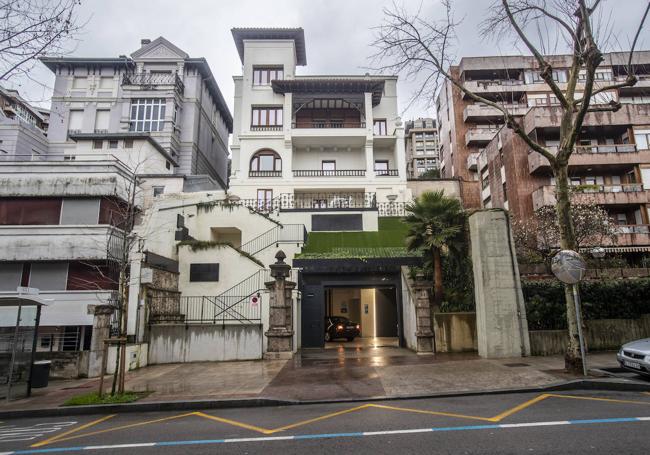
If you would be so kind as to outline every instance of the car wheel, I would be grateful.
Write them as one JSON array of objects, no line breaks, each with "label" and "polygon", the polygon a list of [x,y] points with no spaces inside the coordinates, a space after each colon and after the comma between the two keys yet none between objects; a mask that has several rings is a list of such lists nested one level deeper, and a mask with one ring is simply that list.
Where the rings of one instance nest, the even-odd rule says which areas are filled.
[{"label": "car wheel", "polygon": [[328,342],[331,340],[331,337],[329,332],[326,332],[325,335],[325,341]]},{"label": "car wheel", "polygon": [[354,340],[354,337],[348,337],[347,340],[348,341],[350,342]]}]

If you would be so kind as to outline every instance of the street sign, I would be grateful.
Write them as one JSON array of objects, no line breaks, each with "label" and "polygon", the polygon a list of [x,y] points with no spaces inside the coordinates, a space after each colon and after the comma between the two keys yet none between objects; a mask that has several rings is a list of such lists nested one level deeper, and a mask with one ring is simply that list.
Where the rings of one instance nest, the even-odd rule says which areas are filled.
[{"label": "street sign", "polygon": [[153,269],[144,267],[141,270],[141,283],[145,284],[149,284],[153,283]]},{"label": "street sign", "polygon": [[251,296],[250,302],[251,306],[255,306],[259,305],[260,298],[259,294],[258,294]]},{"label": "street sign", "polygon": [[40,291],[38,288],[32,287],[19,286],[16,290],[18,294],[25,295],[39,295]]}]

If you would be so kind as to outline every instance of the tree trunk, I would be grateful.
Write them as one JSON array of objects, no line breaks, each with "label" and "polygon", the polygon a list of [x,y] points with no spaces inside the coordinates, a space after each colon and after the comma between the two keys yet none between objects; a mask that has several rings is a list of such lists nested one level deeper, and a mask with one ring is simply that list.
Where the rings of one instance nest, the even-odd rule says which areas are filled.
[{"label": "tree trunk", "polygon": [[442,268],[442,264],[440,250],[441,249],[433,247],[432,251],[433,255],[434,277],[434,307],[438,310],[442,302],[443,297]]},{"label": "tree trunk", "polygon": [[[570,192],[568,174],[568,159],[566,163],[558,163],[553,169],[554,174],[556,181],[556,209],[559,226],[561,249],[577,251],[577,246],[573,223],[571,215],[570,196]],[[565,368],[569,371],[578,373],[582,373],[582,364],[583,360],[581,356],[574,298],[572,290],[572,285],[565,285],[565,296],[568,334],[569,338],[565,355]],[[559,151],[558,155],[563,154]]]}]

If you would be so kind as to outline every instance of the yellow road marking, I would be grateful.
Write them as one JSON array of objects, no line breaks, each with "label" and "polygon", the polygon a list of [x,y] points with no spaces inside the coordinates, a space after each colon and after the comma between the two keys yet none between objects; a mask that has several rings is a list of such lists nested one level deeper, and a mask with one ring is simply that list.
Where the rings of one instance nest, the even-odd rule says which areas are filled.
[{"label": "yellow road marking", "polygon": [[[56,440],[51,442],[59,442],[71,440],[93,435],[101,434],[109,432],[141,426],[149,424],[162,422],[189,416],[192,415],[196,415],[196,412],[192,412],[163,418],[130,424],[120,426],[81,434],[63,438],[64,434],[60,435]],[[40,445],[52,443],[43,441]]]},{"label": "yellow road marking", "polygon": [[[413,413],[482,421],[498,422],[548,398],[559,398],[629,404],[641,404],[650,405],[650,402],[644,401],[625,400],[606,398],[544,393],[505,411],[493,417],[485,417],[409,408],[369,403],[316,417],[311,419],[301,421],[273,429],[264,428],[238,421],[212,415],[198,411],[162,418],[129,424],[82,434],[70,435],[114,417],[114,415],[107,416],[32,445],[32,447],[39,447],[56,442],[65,441],[110,432],[156,423],[192,416],[196,416],[261,433],[267,435],[295,428],[335,417],[369,408],[374,408]],[[650,391],[644,393],[650,395]]]},{"label": "yellow road marking", "polygon": [[383,409],[415,413],[443,416],[466,419],[486,421],[492,421],[492,418],[481,417],[450,413],[444,412],[430,411],[417,409],[396,407],[391,406],[374,404],[370,404],[369,407],[373,407]]},{"label": "yellow road marking", "polygon": [[497,422],[535,404],[539,402],[544,400],[550,396],[549,394],[542,394],[538,396],[521,404],[503,412],[489,419],[491,421]]},{"label": "yellow road marking", "polygon": [[311,419],[298,422],[288,425],[271,430],[268,430],[272,433],[275,433],[281,431],[294,428],[299,426],[303,426],[311,423],[327,419],[341,415],[361,410],[373,406],[370,404],[365,404],[360,406],[328,414],[318,417]]},{"label": "yellow road marking", "polygon": [[95,425],[105,421],[115,416],[115,414],[111,415],[108,415],[80,426],[46,439],[37,443],[31,445],[31,447],[40,447],[57,441],[64,437]]},{"label": "yellow road marking", "polygon": [[235,426],[259,432],[265,434],[270,434],[275,431],[251,425],[233,420],[223,418],[211,415],[201,412],[196,412],[195,415],[208,419]]},{"label": "yellow road marking", "polygon": [[626,400],[605,398],[595,397],[589,397],[569,395],[551,394],[547,395],[551,397],[572,399],[581,400],[599,401],[616,403],[627,404],[641,404],[650,405],[650,402],[644,401]]}]

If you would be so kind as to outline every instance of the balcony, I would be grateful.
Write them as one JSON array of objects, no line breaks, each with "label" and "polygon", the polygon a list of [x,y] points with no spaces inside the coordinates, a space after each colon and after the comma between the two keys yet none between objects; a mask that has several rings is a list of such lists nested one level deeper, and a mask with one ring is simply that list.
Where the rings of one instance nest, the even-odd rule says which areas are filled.
[{"label": "balcony", "polygon": [[302,119],[292,123],[292,129],[291,133],[293,145],[299,147],[318,146],[361,147],[365,145],[369,132],[367,131],[365,122],[354,120],[333,120],[325,121],[306,119]]},{"label": "balcony", "polygon": [[498,128],[471,128],[466,132],[465,137],[465,141],[467,146],[475,145],[484,145],[490,142],[498,131]]},{"label": "balcony", "polygon": [[251,132],[264,131],[275,131],[275,132],[279,131],[283,131],[283,127],[282,125],[262,126],[257,125],[255,126],[251,126],[250,129]]},{"label": "balcony", "polygon": [[293,176],[296,177],[365,177],[366,172],[365,169],[359,170],[353,170],[293,170]]},{"label": "balcony", "polygon": [[282,177],[282,170],[255,171],[251,170],[250,172],[249,170],[249,177],[261,178],[274,177]]},{"label": "balcony", "polygon": [[109,250],[114,251],[113,247],[115,243],[113,233],[119,235],[120,231],[110,226],[104,225],[84,226],[70,225],[35,225],[8,226],[0,226],[0,258],[4,261],[30,261],[85,260],[106,259]]},{"label": "balcony", "polygon": [[[575,168],[580,166],[594,168],[601,166],[606,167],[611,171],[617,168],[625,169],[640,163],[644,163],[650,161],[650,151],[646,150],[638,151],[634,144],[613,144],[609,145],[600,145],[576,146],[570,158],[569,165]],[[529,171],[532,174],[540,172],[550,172],[550,165],[546,159],[538,153],[531,150],[528,155]],[[549,151],[555,155],[557,152],[557,147],[548,147]]]},{"label": "balcony", "polygon": [[180,77],[175,73],[127,73],[123,75],[122,82],[122,86],[135,90],[163,90],[169,88],[173,88],[178,94],[183,95],[184,93],[184,85]]},{"label": "balcony", "polygon": [[[483,104],[473,104],[465,107],[463,114],[464,122],[496,121],[499,120],[503,121],[503,114],[499,109]],[[529,107],[527,104],[521,103],[510,104],[504,103],[502,106],[507,109],[510,114],[517,116],[523,115],[528,111]]]},{"label": "balcony", "polygon": [[467,169],[474,172],[478,171],[478,163],[479,153],[470,153],[467,158]]},{"label": "balcony", "polygon": [[[649,203],[648,191],[644,189],[642,184],[621,184],[619,185],[588,185],[580,186],[580,191],[577,191],[572,194],[572,200],[577,203],[594,203],[600,205],[639,205]],[[533,205],[534,210],[549,205],[555,205],[556,201],[555,194],[555,186],[548,185],[540,188],[532,193]]]},{"label": "balcony", "polygon": [[[516,79],[497,79],[493,80],[479,80],[467,81],[463,84],[466,89],[477,94],[498,93],[510,93],[520,91],[524,91],[524,81]],[[469,97],[463,92],[464,99]]]}]

